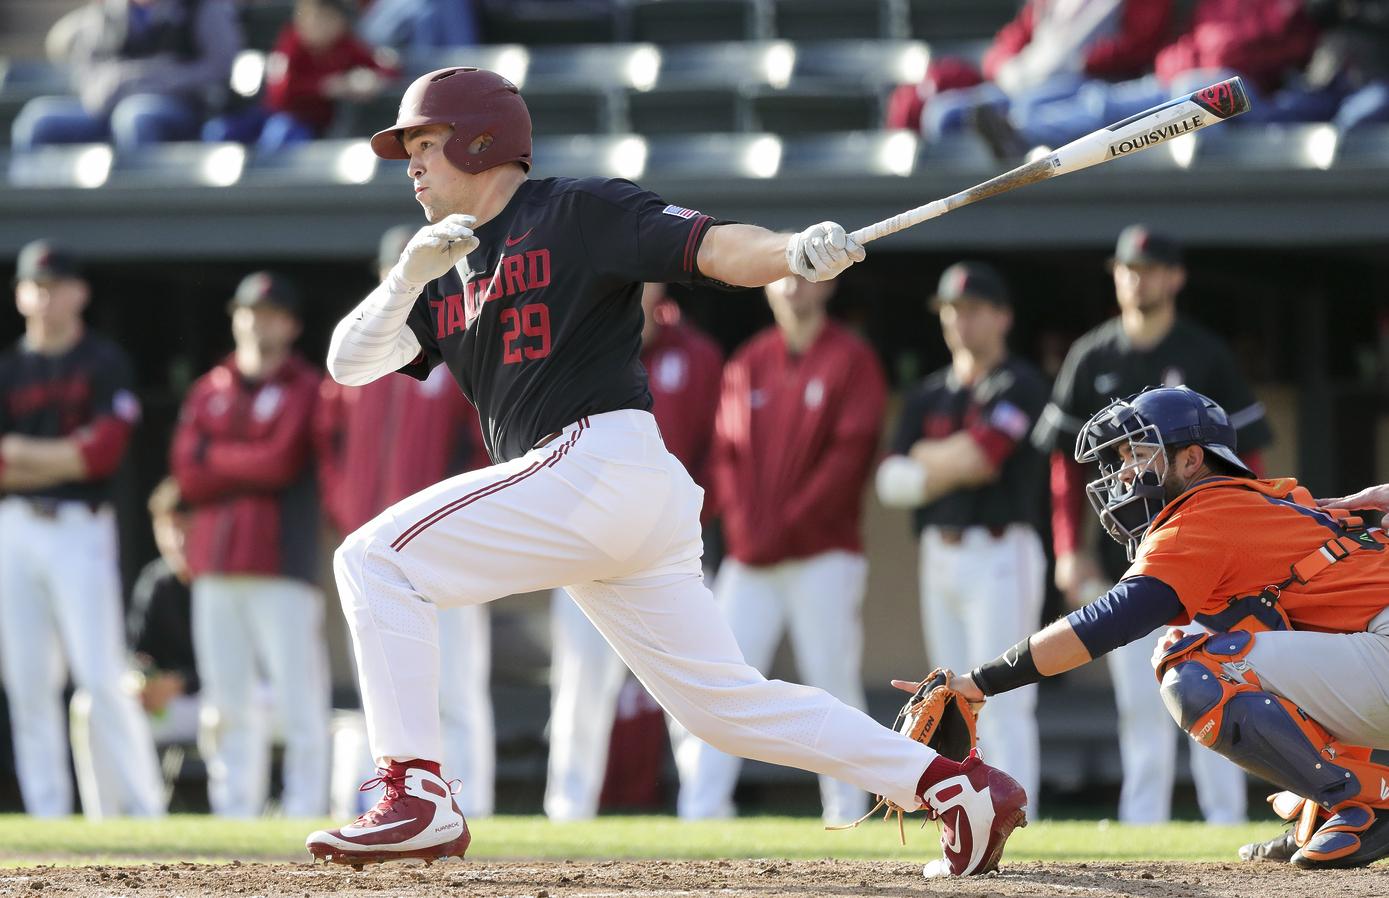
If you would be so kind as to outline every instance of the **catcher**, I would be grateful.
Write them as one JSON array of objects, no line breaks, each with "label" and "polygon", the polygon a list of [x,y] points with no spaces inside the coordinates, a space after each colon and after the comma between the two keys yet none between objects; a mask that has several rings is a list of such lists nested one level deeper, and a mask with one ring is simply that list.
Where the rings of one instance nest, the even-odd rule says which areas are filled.
[{"label": "catcher", "polygon": [[1322,507],[1293,478],[1258,480],[1236,454],[1234,430],[1219,405],[1186,387],[1155,388],[1112,403],[1089,419],[1077,439],[1076,460],[1098,463],[1100,477],[1087,485],[1087,495],[1105,530],[1127,548],[1132,565],[1115,588],[965,675],[946,674],[949,687],[972,702],[1078,667],[1163,625],[1198,621],[1211,632],[1189,636],[1171,629],[1159,640],[1153,659],[1162,697],[1171,714],[1193,739],[1286,791],[1271,798],[1276,814],[1298,823],[1287,836],[1245,850],[1245,855],[1279,858],[1305,868],[1358,867],[1389,854],[1389,747],[1389,537],[1332,502]]}]

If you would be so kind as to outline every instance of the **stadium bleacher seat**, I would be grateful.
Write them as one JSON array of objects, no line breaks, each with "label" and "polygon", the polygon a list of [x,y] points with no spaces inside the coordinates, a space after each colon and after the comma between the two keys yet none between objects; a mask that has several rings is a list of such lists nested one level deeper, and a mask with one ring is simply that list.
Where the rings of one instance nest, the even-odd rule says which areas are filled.
[{"label": "stadium bleacher seat", "polygon": [[564,2],[549,0],[491,0],[480,9],[482,33],[488,43],[517,43],[532,46],[558,44],[611,42],[622,37],[618,30],[618,19],[611,0],[568,0]]},{"label": "stadium bleacher seat", "polygon": [[907,0],[910,32],[911,37],[934,42],[939,41],[990,40],[1015,14],[1020,4],[1017,0]]},{"label": "stadium bleacher seat", "polygon": [[56,66],[44,60],[30,60],[0,59],[0,143],[8,147],[13,122],[25,104],[36,96],[67,94],[70,90],[70,75],[66,67]]},{"label": "stadium bleacher seat", "polygon": [[743,98],[743,91],[750,86],[767,83],[778,67],[777,54],[782,56],[783,82],[789,80],[793,57],[790,45],[780,42],[716,42],[718,43],[674,45],[660,48],[660,64],[658,79],[649,91],[632,91],[628,96],[628,117],[632,130],[642,134],[746,131],[751,129],[750,110]]},{"label": "stadium bleacher seat", "polygon": [[992,152],[982,138],[972,133],[963,133],[932,141],[921,141],[918,146],[916,163],[914,171],[918,174],[943,170],[970,172],[986,175],[999,172],[1004,168],[994,158]]},{"label": "stadium bleacher seat", "polygon": [[774,0],[774,34],[780,38],[794,40],[828,40],[846,38],[888,38],[905,36],[907,32],[907,19],[902,4],[893,0]]},{"label": "stadium bleacher seat", "polygon": [[252,0],[252,2],[241,4],[240,17],[243,33],[243,44],[246,48],[267,51],[271,50],[281,30],[293,17],[293,0]]},{"label": "stadium bleacher seat", "polygon": [[594,176],[640,178],[645,171],[647,156],[646,142],[635,135],[575,135],[577,136],[538,138],[533,145],[533,177],[581,177]]},{"label": "stadium bleacher seat", "polygon": [[1281,169],[1326,168],[1332,164],[1336,150],[1336,136],[1334,128],[1327,124],[1263,125],[1236,125],[1200,131],[1194,135],[1193,167],[1209,168],[1228,166]]},{"label": "stadium bleacher seat", "polygon": [[131,186],[160,187],[229,186],[239,180],[248,155],[247,149],[240,144],[183,142],[145,146],[133,151],[116,153],[109,183]]},{"label": "stadium bleacher seat", "polygon": [[1389,168],[1389,125],[1375,125],[1356,128],[1339,136],[1334,163],[1337,168],[1361,167],[1365,168],[1382,169]]},{"label": "stadium bleacher seat", "polygon": [[775,175],[779,169],[782,143],[775,135],[753,134],[704,134],[653,138],[649,141],[647,171],[668,177],[688,178],[726,177],[731,178],[768,177]]},{"label": "stadium bleacher seat", "polygon": [[113,153],[107,144],[83,144],[79,145],[51,146],[38,153],[17,153],[10,155],[6,169],[10,186],[26,188],[66,188],[79,187],[92,188],[102,186],[106,181],[112,166]]},{"label": "stadium bleacher seat", "polygon": [[873,174],[909,175],[915,166],[917,138],[909,133],[876,131],[805,136],[783,142],[780,171],[785,174],[853,176]]},{"label": "stadium bleacher seat", "polygon": [[757,0],[624,0],[623,14],[625,21],[622,27],[630,39],[665,44],[727,40],[752,40],[767,37],[769,30],[769,13],[764,3]]},{"label": "stadium bleacher seat", "polygon": [[748,90],[754,128],[779,134],[797,134],[842,131],[867,130],[877,127],[883,119],[882,99],[877,91],[862,85],[824,83],[812,85],[795,84],[785,89],[763,86]]},{"label": "stadium bleacher seat", "polygon": [[405,162],[381,160],[376,157],[367,141],[359,139],[343,140],[322,140],[293,145],[273,154],[253,154],[248,157],[242,179],[248,183],[361,184],[390,179],[405,183]]}]

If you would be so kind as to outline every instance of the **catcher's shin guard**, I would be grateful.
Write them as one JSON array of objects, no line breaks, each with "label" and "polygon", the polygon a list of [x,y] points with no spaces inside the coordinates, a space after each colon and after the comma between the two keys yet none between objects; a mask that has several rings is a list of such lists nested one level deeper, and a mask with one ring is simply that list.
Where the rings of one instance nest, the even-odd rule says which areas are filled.
[{"label": "catcher's shin guard", "polygon": [[[1240,767],[1300,796],[1308,798],[1326,810],[1338,812],[1351,803],[1367,808],[1389,808],[1389,767],[1370,761],[1370,748],[1342,744],[1291,701],[1263,690],[1256,672],[1245,661],[1256,637],[1245,630],[1216,634],[1198,634],[1175,643],[1160,660],[1157,668],[1163,701],[1176,721],[1197,741],[1235,762]],[[1362,828],[1367,828],[1373,817],[1371,813]]]}]

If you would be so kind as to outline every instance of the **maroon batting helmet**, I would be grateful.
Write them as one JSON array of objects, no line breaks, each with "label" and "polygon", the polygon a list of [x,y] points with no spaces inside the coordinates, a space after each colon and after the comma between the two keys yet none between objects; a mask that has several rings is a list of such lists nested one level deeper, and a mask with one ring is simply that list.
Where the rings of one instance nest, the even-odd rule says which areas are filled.
[{"label": "maroon batting helmet", "polygon": [[375,134],[370,143],[375,154],[384,159],[409,159],[401,140],[405,129],[434,124],[450,124],[455,131],[443,148],[444,155],[454,166],[468,173],[477,173],[508,162],[519,162],[530,171],[532,125],[528,110],[515,85],[495,72],[469,67],[451,67],[425,74],[414,81],[403,95],[396,122],[392,127]]}]

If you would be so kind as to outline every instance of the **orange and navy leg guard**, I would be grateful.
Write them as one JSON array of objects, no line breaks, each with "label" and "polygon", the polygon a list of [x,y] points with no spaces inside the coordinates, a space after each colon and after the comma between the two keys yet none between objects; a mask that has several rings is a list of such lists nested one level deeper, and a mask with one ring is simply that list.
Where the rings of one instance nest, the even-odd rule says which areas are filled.
[{"label": "orange and navy leg guard", "polygon": [[1197,741],[1235,762],[1242,768],[1315,803],[1332,816],[1309,836],[1298,853],[1312,866],[1363,855],[1367,847],[1360,836],[1377,823],[1375,810],[1389,808],[1389,767],[1370,761],[1370,749],[1341,743],[1291,701],[1264,690],[1255,671],[1245,661],[1256,636],[1241,630],[1218,634],[1195,634],[1174,644],[1160,660],[1157,668],[1163,701],[1176,721]]}]

